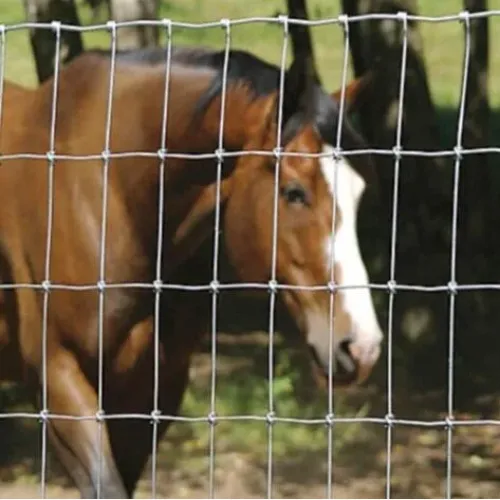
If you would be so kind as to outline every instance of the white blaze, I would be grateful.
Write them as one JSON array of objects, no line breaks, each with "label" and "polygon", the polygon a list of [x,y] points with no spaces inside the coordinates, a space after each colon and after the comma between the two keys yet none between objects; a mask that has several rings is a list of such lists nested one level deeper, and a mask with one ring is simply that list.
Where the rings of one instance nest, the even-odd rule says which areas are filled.
[{"label": "white blaze", "polygon": [[[336,212],[340,217],[340,223],[336,228],[335,235],[330,235],[324,243],[325,247],[325,258],[327,269],[330,269],[333,249],[334,263],[341,269],[339,285],[350,285],[363,286],[369,284],[367,271],[361,256],[356,228],[357,214],[360,199],[365,187],[365,183],[361,176],[354,170],[346,160],[342,159],[336,163],[332,157],[322,157],[320,160],[322,172],[332,195],[336,202]],[[369,288],[350,288],[341,290],[344,309],[350,316],[352,323],[352,328],[350,332],[337,332],[334,343],[341,341],[344,335],[352,333],[356,341],[360,343],[373,344],[377,343],[383,338],[375,312],[371,294]],[[328,344],[329,330],[323,331],[315,331],[319,320],[316,311],[311,318],[310,342],[322,351]],[[333,154],[333,147],[325,146],[322,153]],[[328,324],[326,316],[322,324]]]}]

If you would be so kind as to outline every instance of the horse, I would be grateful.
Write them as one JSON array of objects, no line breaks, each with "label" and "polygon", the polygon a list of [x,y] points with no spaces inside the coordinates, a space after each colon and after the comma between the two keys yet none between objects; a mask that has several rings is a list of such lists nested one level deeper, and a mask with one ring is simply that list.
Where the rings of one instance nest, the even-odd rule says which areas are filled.
[{"label": "horse", "polygon": [[[83,497],[131,497],[151,451],[153,429],[149,420],[135,415],[149,415],[156,423],[160,439],[179,410],[188,381],[189,362],[210,324],[212,293],[167,285],[182,283],[195,288],[212,282],[214,221],[220,201],[220,227],[228,263],[239,281],[267,285],[273,277],[281,287],[277,291],[295,324],[305,348],[311,350],[311,365],[320,380],[326,380],[332,365],[335,388],[364,382],[379,357],[383,335],[376,316],[356,232],[357,207],[370,179],[371,165],[363,156],[334,157],[340,90],[330,95],[311,81],[297,59],[286,72],[281,108],[279,99],[280,71],[249,54],[233,54],[226,81],[220,65],[171,61],[165,141],[162,146],[163,103],[165,96],[165,65],[116,61],[109,142],[110,158],[105,144],[110,58],[85,52],[58,72],[56,122],[51,146],[53,78],[32,91],[10,82],[4,83],[0,135],[1,162],[0,169],[0,277],[4,286],[0,291],[0,377],[24,382],[35,391],[46,381],[45,421],[52,447]],[[341,140],[342,148],[364,147],[362,139],[344,117]],[[275,269],[272,274],[276,154],[279,161]],[[347,108],[355,106],[363,82],[358,78],[344,89]],[[224,158],[219,149],[219,127],[223,92],[225,101],[223,151],[245,153]],[[328,290],[332,261],[336,284],[361,286]],[[220,178],[211,154],[216,150],[223,161]],[[165,164],[162,155],[139,155],[132,152],[160,152],[167,151]],[[281,150],[275,150],[277,133],[281,133]],[[161,254],[158,250],[159,228],[162,232]],[[155,297],[159,297],[158,318],[155,314]],[[157,358],[157,391],[153,386]],[[333,318],[329,310],[334,292]],[[118,414],[128,414],[122,418],[106,418]],[[156,318],[159,336],[155,341]]]}]

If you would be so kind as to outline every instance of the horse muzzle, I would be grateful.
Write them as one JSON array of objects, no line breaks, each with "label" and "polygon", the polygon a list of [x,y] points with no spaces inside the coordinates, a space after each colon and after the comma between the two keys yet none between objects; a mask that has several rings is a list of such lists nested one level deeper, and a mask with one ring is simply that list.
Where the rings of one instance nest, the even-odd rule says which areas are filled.
[{"label": "horse muzzle", "polygon": [[[379,342],[369,343],[365,343],[349,340],[344,340],[336,346],[331,361],[332,367],[333,383],[335,387],[345,387],[364,382],[368,377],[379,357],[381,351]],[[309,346],[314,362],[316,375],[319,380],[321,385],[327,383],[329,371],[329,360],[324,362],[321,357],[313,346]]]}]

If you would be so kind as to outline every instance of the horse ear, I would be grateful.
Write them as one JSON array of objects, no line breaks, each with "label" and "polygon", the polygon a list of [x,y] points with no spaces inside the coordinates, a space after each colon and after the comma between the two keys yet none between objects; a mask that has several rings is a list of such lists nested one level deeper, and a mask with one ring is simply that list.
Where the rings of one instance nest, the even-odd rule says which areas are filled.
[{"label": "horse ear", "polygon": [[304,63],[303,59],[295,58],[285,76],[283,101],[282,124],[283,129],[287,125],[291,118],[298,114],[307,112],[307,107],[310,102],[311,95],[315,81],[314,76],[311,72],[314,69],[309,65]]},{"label": "horse ear", "polygon": [[[366,95],[366,90],[373,80],[373,74],[369,72],[351,81],[345,88],[345,106],[347,111],[352,111],[357,108]],[[335,101],[340,102],[342,94],[341,88],[339,89],[331,94],[331,95]]]},{"label": "horse ear", "polygon": [[[167,263],[168,271],[174,270],[194,253],[202,242],[213,232],[214,228],[213,216],[216,208],[217,201],[217,194],[216,183],[212,183],[203,188],[198,198],[173,236],[172,245],[172,251]],[[226,201],[230,194],[232,185],[232,177],[230,176],[221,181],[220,192],[220,203],[222,204]]]}]

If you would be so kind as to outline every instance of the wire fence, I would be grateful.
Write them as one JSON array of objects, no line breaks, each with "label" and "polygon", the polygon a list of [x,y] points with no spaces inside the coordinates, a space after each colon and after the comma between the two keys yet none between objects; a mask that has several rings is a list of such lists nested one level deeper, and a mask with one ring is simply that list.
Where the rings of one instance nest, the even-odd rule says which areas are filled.
[{"label": "wire fence", "polygon": [[[100,430],[106,421],[114,419],[140,419],[151,421],[154,429],[151,449],[152,496],[156,498],[158,425],[162,421],[187,422],[206,422],[210,428],[209,463],[209,497],[215,497],[215,425],[219,422],[256,421],[268,423],[267,496],[271,499],[273,491],[273,426],[278,423],[291,423],[307,425],[326,425],[328,430],[327,462],[328,468],[326,483],[328,498],[333,496],[333,430],[335,425],[345,423],[369,423],[383,425],[387,428],[386,497],[391,498],[391,457],[394,426],[408,426],[441,428],[447,431],[445,494],[449,499],[452,493],[452,455],[453,429],[459,426],[500,425],[500,420],[457,420],[454,416],[454,346],[456,294],[461,291],[500,290],[500,283],[458,284],[456,278],[458,200],[461,160],[466,155],[482,153],[500,153],[500,147],[465,149],[462,145],[465,103],[471,44],[470,21],[478,18],[500,16],[500,9],[484,12],[461,12],[457,14],[437,17],[411,15],[404,12],[394,14],[340,15],[336,17],[311,21],[292,19],[286,16],[231,19],[202,23],[175,22],[169,19],[154,21],[108,22],[102,25],[84,26],[65,25],[59,22],[0,25],[0,121],[4,89],[6,34],[13,31],[32,29],[52,30],[56,37],[56,56],[50,130],[50,147],[46,154],[0,154],[0,161],[31,159],[46,160],[49,166],[48,191],[48,226],[46,239],[44,280],[40,283],[1,283],[0,290],[31,289],[43,292],[42,398],[40,412],[0,412],[0,419],[39,419],[42,427],[41,472],[41,496],[46,497],[47,475],[47,425],[50,420],[96,420]],[[341,285],[335,282],[333,256],[330,264],[331,280],[323,286],[303,287],[278,283],[276,269],[280,159],[286,156],[323,157],[324,154],[285,153],[281,148],[281,129],[284,80],[290,26],[294,24],[312,27],[336,25],[343,29],[344,39],[341,110],[343,116],[349,52],[349,28],[350,24],[375,19],[396,21],[402,25],[403,37],[397,120],[396,142],[392,149],[341,150],[342,118],[338,124],[334,154],[335,159],[357,155],[381,155],[394,157],[394,177],[390,253],[390,274],[388,283],[369,283],[368,289],[386,291],[389,295],[387,333],[387,411],[384,417],[363,417],[345,418],[334,415],[332,361],[330,354],[328,390],[328,411],[324,418],[306,419],[276,414],[273,390],[275,317],[277,291],[297,289],[321,290],[330,291],[330,315],[333,323],[333,302],[336,291],[359,288],[359,284]],[[465,29],[465,45],[460,102],[455,145],[454,149],[441,151],[405,150],[402,141],[409,22],[447,23],[460,21]],[[394,305],[396,292],[410,292],[449,293],[447,418],[438,420],[417,420],[397,418],[393,410],[393,361]],[[451,217],[452,227],[448,283],[436,286],[414,285],[399,283],[396,278],[397,225],[401,160],[406,156],[454,158],[453,200]],[[273,245],[271,278],[269,283],[219,283],[220,230],[221,226],[220,187],[224,159],[255,154],[275,157],[275,187],[273,209]],[[282,27],[283,37],[280,66],[278,131],[275,151],[224,151],[225,100],[232,28],[241,24],[273,23]],[[202,154],[172,153],[167,150],[167,122],[172,54],[172,32],[173,28],[196,29],[223,29],[225,36],[223,86],[217,151]],[[239,289],[257,289],[269,291],[268,410],[265,415],[217,415],[216,386],[218,311],[218,291]],[[162,414],[159,408],[160,295],[165,290],[207,291],[212,293],[210,411],[208,415],[190,416]],[[217,183],[212,281],[203,285],[164,283],[162,275],[163,223],[168,216],[164,211],[166,172],[170,158],[183,159],[213,159],[217,164]],[[111,283],[106,281],[105,260],[110,161],[115,158],[158,158],[160,171],[157,245],[154,283]],[[95,416],[75,416],[51,413],[47,396],[47,340],[50,291],[99,291],[99,312],[98,410]],[[110,146],[118,30],[121,26],[160,26],[166,33],[165,87],[161,129],[161,143],[158,151],[112,152]],[[104,353],[104,307],[106,290],[119,288],[152,290],[154,294],[154,404],[151,414],[109,414],[103,406]],[[57,94],[60,66],[61,33],[65,30],[83,32],[107,30],[111,39],[111,60],[106,117],[106,131],[102,155],[60,155],[56,150]],[[52,282],[51,277],[51,249],[53,241],[54,197],[54,171],[56,162],[62,160],[82,161],[102,160],[102,221],[100,233],[99,282],[80,285]],[[333,326],[330,326],[330,345],[333,346]]]}]

